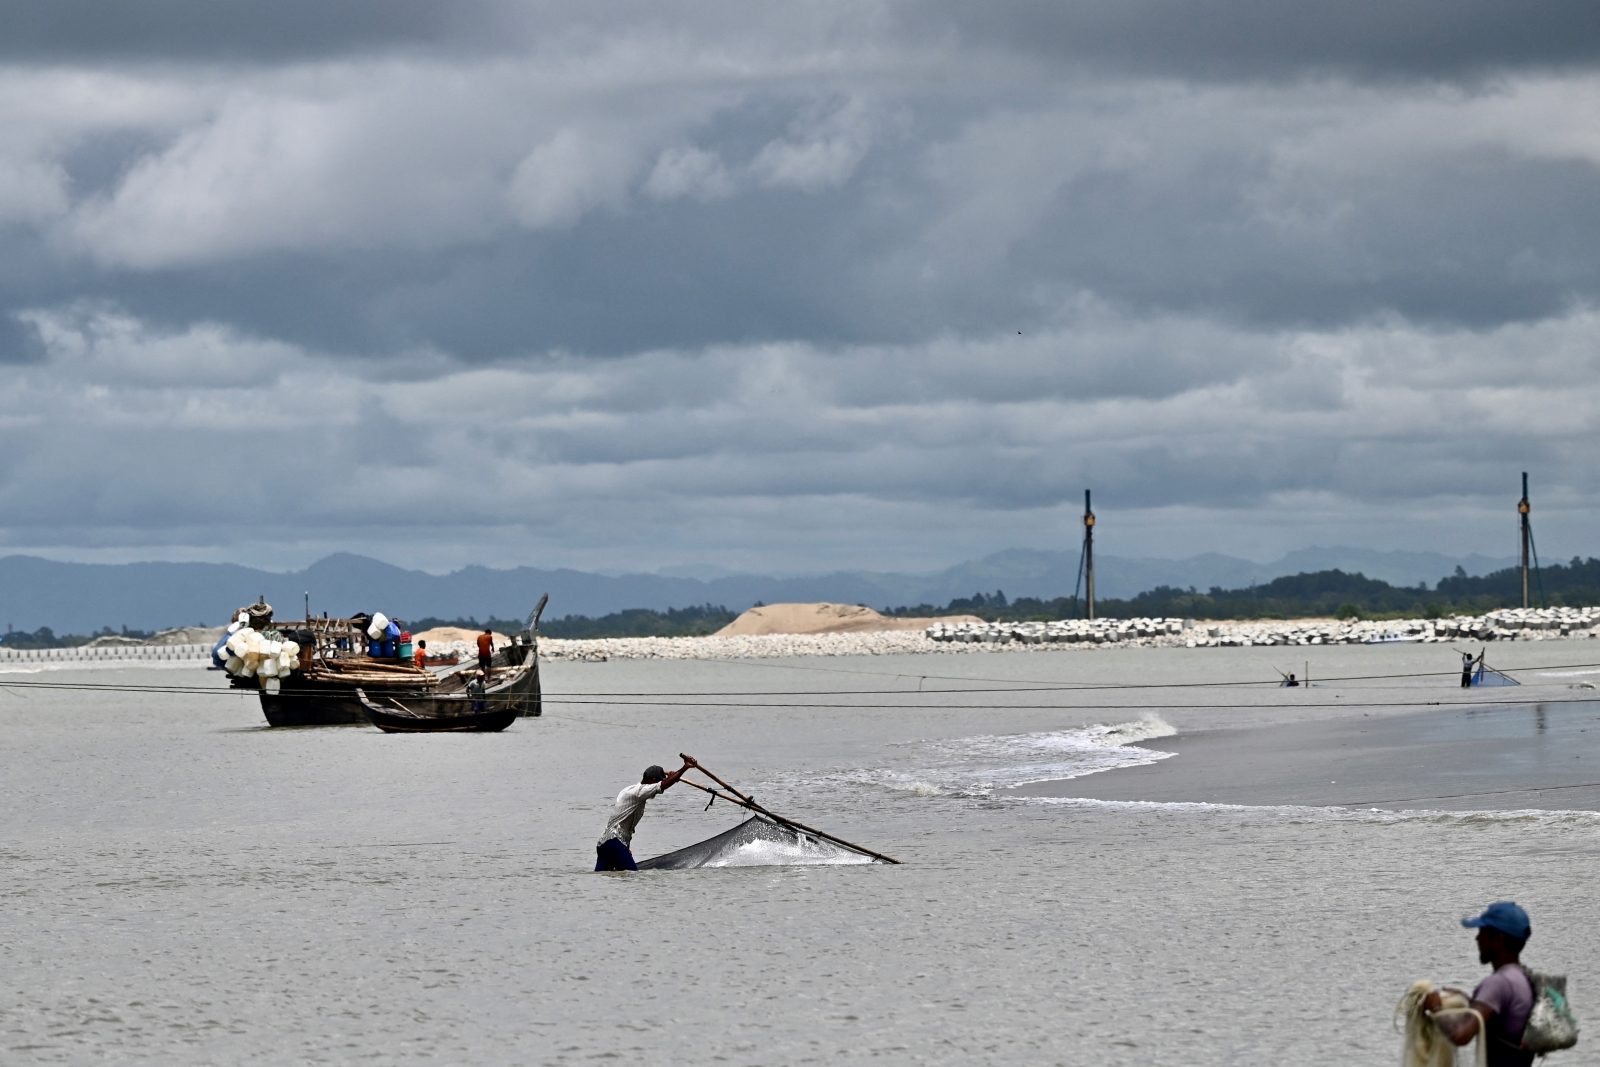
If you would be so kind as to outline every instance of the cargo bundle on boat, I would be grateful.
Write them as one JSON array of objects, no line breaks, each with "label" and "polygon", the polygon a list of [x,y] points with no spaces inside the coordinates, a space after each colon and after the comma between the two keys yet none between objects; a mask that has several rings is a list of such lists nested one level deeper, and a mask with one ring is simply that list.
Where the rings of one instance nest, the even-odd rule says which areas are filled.
[{"label": "cargo bundle on boat", "polygon": [[[235,621],[213,652],[213,661],[228,673],[232,688],[257,691],[266,720],[273,726],[315,726],[374,722],[385,730],[502,730],[518,717],[542,715],[536,627],[547,597],[531,612],[525,629],[492,655],[487,678],[474,666],[440,674],[416,664],[414,648],[399,622],[377,614],[276,623],[265,600],[235,613]],[[399,716],[411,725],[392,728],[375,717]]]}]

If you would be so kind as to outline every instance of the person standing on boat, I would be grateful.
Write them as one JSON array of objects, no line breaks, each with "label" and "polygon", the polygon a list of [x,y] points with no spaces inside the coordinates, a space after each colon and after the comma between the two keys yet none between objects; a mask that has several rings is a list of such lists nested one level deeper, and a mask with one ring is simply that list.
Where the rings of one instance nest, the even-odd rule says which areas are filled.
[{"label": "person standing on boat", "polygon": [[478,636],[477,641],[479,664],[486,680],[489,676],[490,666],[494,650],[493,645],[493,633],[491,628],[486,627],[483,633]]},{"label": "person standing on boat", "polygon": [[424,669],[427,655],[426,650],[426,641],[418,640],[414,656],[416,668]]},{"label": "person standing on boat", "polygon": [[630,848],[632,835],[644,813],[646,802],[675,784],[687,770],[697,765],[695,760],[685,755],[683,767],[669,774],[659,765],[648,766],[643,773],[640,783],[623,789],[617,796],[613,812],[597,845],[596,872],[613,871],[637,871],[637,865]]},{"label": "person standing on boat", "polygon": [[[1513,902],[1502,901],[1491,904],[1479,917],[1460,920],[1465,928],[1476,928],[1480,962],[1491,966],[1494,972],[1475,987],[1469,1001],[1477,1016],[1465,1012],[1440,1015],[1434,1019],[1440,1029],[1455,1046],[1464,1046],[1478,1035],[1480,1015],[1485,1031],[1488,1067],[1531,1067],[1535,1053],[1520,1046],[1536,997],[1530,980],[1520,963],[1520,953],[1531,934],[1531,923],[1525,910]],[[1438,990],[1428,994],[1423,1007],[1430,1012],[1439,1012],[1442,998]]]}]

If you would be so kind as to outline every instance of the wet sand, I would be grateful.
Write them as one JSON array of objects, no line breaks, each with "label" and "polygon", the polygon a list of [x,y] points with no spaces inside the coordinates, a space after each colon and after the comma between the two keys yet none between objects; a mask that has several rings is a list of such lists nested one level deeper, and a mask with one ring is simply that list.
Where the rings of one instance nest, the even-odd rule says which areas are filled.
[{"label": "wet sand", "polygon": [[1306,805],[1448,810],[1548,809],[1600,811],[1600,701],[1554,702],[1441,709],[1380,717],[1364,716],[1246,728],[1202,730],[1140,743],[1143,748],[1176,753],[1158,763],[1059,781],[1035,783],[1010,791],[1015,796],[1080,798],[1113,801],[1187,802],[1256,805]]}]

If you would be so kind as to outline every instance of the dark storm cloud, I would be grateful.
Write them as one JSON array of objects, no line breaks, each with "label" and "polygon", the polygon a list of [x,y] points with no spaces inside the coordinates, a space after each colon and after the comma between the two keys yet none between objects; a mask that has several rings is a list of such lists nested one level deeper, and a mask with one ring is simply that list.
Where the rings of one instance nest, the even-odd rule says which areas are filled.
[{"label": "dark storm cloud", "polygon": [[147,59],[274,60],[320,56],[387,47],[436,45],[464,37],[483,40],[503,5],[493,0],[451,0],[450,4],[415,0],[283,0],[273,3],[249,3],[226,0],[139,0],[127,3],[101,3],[94,0],[9,0],[3,7],[0,59],[25,62]]},{"label": "dark storm cloud", "polygon": [[1257,0],[996,0],[944,0],[931,6],[908,7],[904,16],[910,25],[924,25],[936,11],[968,42],[1116,72],[1205,79],[1274,78],[1320,75],[1445,78],[1473,77],[1519,69],[1593,64],[1600,56],[1600,6],[1581,0],[1459,0],[1350,0],[1338,3],[1264,3]]},{"label": "dark storm cloud", "polygon": [[[299,249],[92,274],[12,238],[11,255],[33,268],[0,276],[0,307],[54,306],[85,296],[112,300],[151,323],[172,328],[207,318],[330,353],[378,353],[427,346],[476,363],[554,349],[613,356],[637,351],[804,338],[816,344],[906,344],[932,336],[1043,328],[1082,291],[1130,309],[1216,315],[1269,329],[1297,323],[1328,327],[1387,312],[1426,322],[1490,325],[1557,314],[1575,302],[1600,302],[1600,269],[1590,251],[1600,240],[1600,167],[1574,156],[1508,151],[1493,138],[1466,136],[1411,150],[1367,146],[1360,115],[1341,136],[1358,145],[1306,149],[1295,117],[1262,119],[1262,132],[1232,127],[1228,100],[1200,106],[1153,101],[1139,116],[1144,144],[1136,164],[1104,157],[1127,130],[1101,128],[1068,107],[1015,130],[971,134],[938,147],[945,169],[924,174],[926,144],[886,143],[847,186],[810,193],[756,189],[710,201],[684,197],[591,210],[566,226],[533,230],[513,225],[440,247],[327,248],[314,232]],[[1475,110],[1471,100],[1409,119],[1422,129],[1446,125]],[[1089,160],[1026,162],[1041,142],[1084,150]],[[1005,211],[1031,197],[1025,222],[1010,223]],[[1509,123],[1544,106],[1536,99],[1516,104]],[[703,144],[736,159],[728,143],[702,138]],[[1306,152],[1304,160],[1285,164],[1285,151]]]},{"label": "dark storm cloud", "polygon": [[5,6],[0,58],[27,62],[106,59],[278,60],[401,49],[502,52],[549,38],[591,42],[629,26],[658,25],[715,37],[739,35],[754,23],[779,19],[786,26],[844,23],[853,35],[923,41],[952,30],[967,42],[1116,72],[1216,79],[1337,74],[1355,77],[1474,77],[1498,71],[1592,63],[1600,56],[1600,8],[1580,0],[1459,0],[1356,0],[1335,4],[1267,4],[1251,0],[951,0],[922,4],[821,4],[785,14],[752,12],[748,5],[711,2],[663,6],[643,3],[609,4],[602,9],[520,0],[461,0],[449,4],[403,0],[289,0],[274,4],[205,0],[147,0],[112,5],[84,0],[13,0]]}]

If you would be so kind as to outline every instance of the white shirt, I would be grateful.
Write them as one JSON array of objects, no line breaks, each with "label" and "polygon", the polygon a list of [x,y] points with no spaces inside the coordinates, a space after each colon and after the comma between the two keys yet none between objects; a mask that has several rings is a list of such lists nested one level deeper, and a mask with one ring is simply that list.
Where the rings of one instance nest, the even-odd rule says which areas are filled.
[{"label": "white shirt", "polygon": [[662,783],[657,782],[647,784],[641,783],[624,788],[617,796],[613,813],[598,844],[602,844],[611,839],[618,839],[626,846],[630,846],[633,833],[645,810],[646,801],[662,792]]}]

